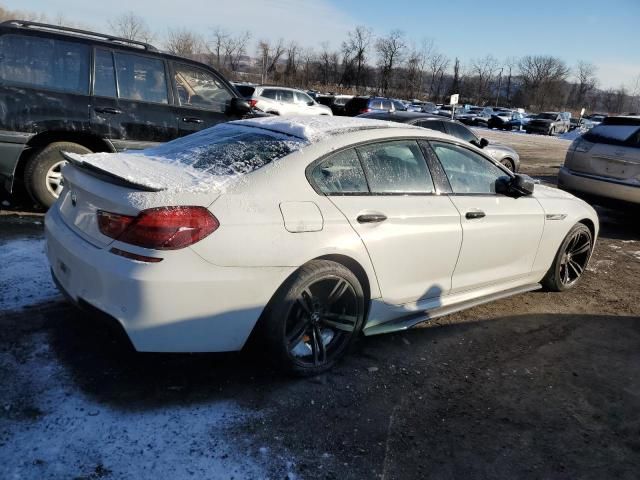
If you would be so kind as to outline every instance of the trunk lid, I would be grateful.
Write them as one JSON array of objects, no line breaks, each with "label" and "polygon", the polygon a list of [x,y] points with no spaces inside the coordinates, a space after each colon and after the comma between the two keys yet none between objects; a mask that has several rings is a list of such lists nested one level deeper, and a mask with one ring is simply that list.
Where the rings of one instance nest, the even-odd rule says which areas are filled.
[{"label": "trunk lid", "polygon": [[101,210],[125,215],[136,216],[140,211],[154,207],[187,205],[208,207],[221,193],[220,188],[216,188],[216,178],[206,173],[194,171],[186,166],[158,161],[140,154],[94,154],[83,156],[65,153],[65,157],[71,162],[63,168],[64,189],[56,205],[65,224],[81,237],[96,247],[104,247],[115,241],[99,232],[97,212]]}]

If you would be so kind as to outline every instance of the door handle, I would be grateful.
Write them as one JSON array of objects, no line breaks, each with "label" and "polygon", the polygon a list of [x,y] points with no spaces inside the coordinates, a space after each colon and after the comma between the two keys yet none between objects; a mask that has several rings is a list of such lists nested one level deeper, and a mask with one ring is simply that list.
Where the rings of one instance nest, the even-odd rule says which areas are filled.
[{"label": "door handle", "polygon": [[94,110],[98,113],[104,113],[116,115],[122,113],[122,111],[116,108],[110,107],[95,107]]},{"label": "door handle", "polygon": [[195,117],[186,117],[182,118],[182,121],[186,123],[194,123],[199,124],[203,123],[203,120],[199,118]]},{"label": "door handle", "polygon": [[486,216],[485,212],[481,211],[470,211],[466,213],[465,216],[468,219],[478,219],[482,218]]},{"label": "door handle", "polygon": [[358,224],[359,223],[377,223],[385,221],[387,219],[386,215],[382,214],[362,214],[357,217]]}]

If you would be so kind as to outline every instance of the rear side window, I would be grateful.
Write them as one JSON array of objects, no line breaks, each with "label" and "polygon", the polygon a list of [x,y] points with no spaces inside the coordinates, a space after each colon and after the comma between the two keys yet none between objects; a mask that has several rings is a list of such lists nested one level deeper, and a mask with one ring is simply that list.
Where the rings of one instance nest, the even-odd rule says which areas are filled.
[{"label": "rear side window", "polygon": [[387,194],[392,193],[404,194],[417,193],[434,193],[434,186],[427,165],[417,142],[410,140],[402,140],[366,145],[357,149],[360,155],[371,193]]},{"label": "rear side window", "polygon": [[236,90],[244,97],[246,98],[251,97],[254,93],[255,89],[256,88],[248,85],[235,85]]},{"label": "rear side window", "polygon": [[278,100],[284,102],[289,103],[293,103],[294,99],[293,94],[293,92],[288,90],[280,90],[278,93]]},{"label": "rear side window", "polygon": [[450,134],[462,140],[467,142],[471,142],[478,139],[471,131],[465,127],[457,123],[453,122],[448,122],[447,125]]},{"label": "rear side window", "polygon": [[116,97],[116,87],[115,72],[112,53],[106,50],[97,49],[95,59],[95,70],[94,91],[94,95],[106,97]]},{"label": "rear side window", "polygon": [[313,169],[311,176],[314,183],[324,194],[347,194],[368,193],[368,188],[366,179],[356,152],[352,149],[348,149],[335,154],[323,161]]},{"label": "rear side window", "polygon": [[448,133],[445,130],[443,122],[435,120],[423,120],[425,121],[420,121],[416,123],[417,126],[434,130],[444,133]]},{"label": "rear side window", "polygon": [[175,78],[179,101],[180,105],[195,107],[223,113],[226,111],[232,97],[231,93],[210,73],[201,69],[186,65],[175,65]]},{"label": "rear side window", "polygon": [[264,89],[260,95],[262,97],[274,100],[278,99],[277,98],[277,91],[273,89]]},{"label": "rear side window", "polygon": [[627,146],[640,148],[640,125],[603,125],[602,124],[594,127],[582,136],[587,140],[594,143],[600,143],[621,146]]},{"label": "rear side window", "polygon": [[0,79],[5,82],[81,94],[88,94],[89,88],[89,47],[84,44],[31,36],[16,35],[8,34],[0,37]]},{"label": "rear side window", "polygon": [[120,53],[118,52],[114,54],[115,58],[117,77],[119,89],[119,97],[125,99],[167,104],[168,100],[167,85],[163,60],[132,54]]}]

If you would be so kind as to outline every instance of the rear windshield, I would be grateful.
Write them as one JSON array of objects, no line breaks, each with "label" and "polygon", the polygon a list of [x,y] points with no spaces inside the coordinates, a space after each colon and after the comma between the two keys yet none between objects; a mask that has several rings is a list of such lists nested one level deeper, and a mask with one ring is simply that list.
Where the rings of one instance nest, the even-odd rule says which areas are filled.
[{"label": "rear windshield", "polygon": [[536,119],[543,119],[554,120],[556,119],[558,114],[552,113],[541,113],[535,116]]},{"label": "rear windshield", "polygon": [[232,124],[228,123],[216,126],[188,136],[142,151],[144,155],[156,158],[163,158],[186,165],[213,175],[226,176],[244,174],[254,171],[271,162],[300,149],[307,144],[304,140],[285,135],[269,132],[263,129]]},{"label": "rear windshield", "polygon": [[236,90],[244,97],[251,97],[255,91],[255,87],[247,85],[235,85]]},{"label": "rear windshield", "polygon": [[640,125],[605,125],[601,124],[596,126],[583,135],[584,138],[590,142],[633,147],[640,148]]}]

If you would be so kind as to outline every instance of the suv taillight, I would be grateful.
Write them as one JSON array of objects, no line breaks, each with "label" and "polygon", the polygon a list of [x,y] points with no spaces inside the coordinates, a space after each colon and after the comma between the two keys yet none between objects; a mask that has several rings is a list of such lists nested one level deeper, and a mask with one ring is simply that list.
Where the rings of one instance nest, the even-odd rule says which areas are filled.
[{"label": "suv taillight", "polygon": [[219,223],[215,216],[203,207],[186,206],[182,207],[163,207],[148,209],[141,212],[135,217],[103,211],[98,211],[98,226],[102,234],[122,242],[146,248],[160,250],[169,250],[180,249],[196,243],[215,231],[219,227]]},{"label": "suv taillight", "polygon": [[249,99],[248,102],[251,108],[255,108],[257,104],[257,100],[255,99]]},{"label": "suv taillight", "polygon": [[365,108],[360,109],[358,113],[361,114],[367,113],[371,112],[371,109],[367,107]]},{"label": "suv taillight", "polygon": [[581,137],[577,137],[570,146],[570,150],[572,150],[581,153],[586,153],[590,151],[594,144],[586,140]]}]

